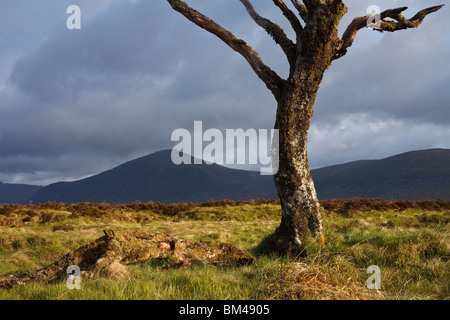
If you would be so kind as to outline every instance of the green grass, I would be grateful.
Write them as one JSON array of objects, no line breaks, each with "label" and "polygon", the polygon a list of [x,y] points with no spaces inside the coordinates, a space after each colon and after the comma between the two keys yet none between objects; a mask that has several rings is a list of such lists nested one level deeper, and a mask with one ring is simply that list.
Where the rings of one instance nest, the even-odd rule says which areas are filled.
[{"label": "green grass", "polygon": [[[321,247],[314,243],[308,245],[309,256],[301,259],[293,257],[259,256],[255,265],[240,267],[197,266],[180,270],[164,270],[165,261],[152,261],[126,266],[127,276],[120,278],[113,275],[82,282],[82,290],[69,290],[64,282],[50,285],[25,285],[8,291],[0,289],[0,299],[190,299],[358,299],[450,299],[450,213],[443,211],[425,211],[421,209],[353,212],[352,215],[323,211],[326,246]],[[198,207],[173,217],[169,217],[146,211],[112,211],[94,215],[72,214],[66,211],[37,209],[32,212],[19,209],[5,216],[0,215],[0,221],[5,221],[0,227],[0,275],[41,268],[57,260],[65,254],[101,236],[103,229],[128,230],[171,233],[179,238],[195,240],[225,241],[254,253],[263,239],[271,234],[279,224],[280,207],[276,205],[245,205],[241,206]],[[365,286],[369,275],[365,272],[370,265],[378,265],[381,270],[381,291],[369,290]]]}]

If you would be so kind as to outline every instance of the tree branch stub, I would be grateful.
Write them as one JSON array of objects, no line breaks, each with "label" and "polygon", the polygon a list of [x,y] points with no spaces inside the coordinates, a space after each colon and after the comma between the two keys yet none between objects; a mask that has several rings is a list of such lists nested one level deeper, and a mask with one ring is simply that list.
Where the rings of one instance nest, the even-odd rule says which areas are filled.
[{"label": "tree branch stub", "polygon": [[[416,15],[409,19],[405,18],[401,13],[409,7],[401,7],[399,8],[386,10],[379,14],[380,22],[378,27],[373,29],[380,32],[392,32],[412,28],[417,28],[428,14],[435,12],[441,9],[445,5],[439,5],[419,11]],[[347,28],[342,37],[343,43],[332,60],[339,59],[347,53],[347,49],[352,45],[358,31],[366,27],[370,27],[367,22],[372,15],[369,15],[355,18],[353,20]],[[394,20],[385,20],[388,18]]]}]

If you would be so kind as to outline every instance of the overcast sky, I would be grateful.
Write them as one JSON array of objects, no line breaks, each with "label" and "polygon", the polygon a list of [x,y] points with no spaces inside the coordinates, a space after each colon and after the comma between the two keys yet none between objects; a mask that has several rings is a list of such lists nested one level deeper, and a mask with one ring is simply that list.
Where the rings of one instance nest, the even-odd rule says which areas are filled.
[{"label": "overcast sky", "polygon": [[[276,106],[274,99],[243,58],[212,35],[199,28],[174,11],[165,0],[57,0],[0,0],[0,181],[7,183],[25,183],[45,185],[56,181],[77,179],[101,172],[127,161],[159,150],[172,148],[171,132],[179,127],[193,130],[194,120],[202,120],[204,128],[233,129],[241,128],[270,129],[274,125]],[[310,165],[314,168],[361,159],[377,159],[412,150],[434,148],[450,148],[450,6],[430,15],[418,29],[381,34],[367,29],[359,32],[355,42],[345,57],[336,61],[326,73],[317,98],[308,144]],[[257,50],[264,62],[286,78],[288,66],[283,53],[267,34],[252,21],[239,0],[187,0],[189,4],[245,40]],[[353,17],[365,15],[369,5],[379,5],[382,10],[402,6],[410,6],[405,15],[411,18],[419,9],[447,2],[443,0],[400,1],[347,0],[349,11],[341,23],[340,36]],[[254,6],[260,13],[283,26],[290,36],[289,26],[270,0],[253,0]],[[74,4],[81,8],[81,30],[67,30],[67,7]]]}]

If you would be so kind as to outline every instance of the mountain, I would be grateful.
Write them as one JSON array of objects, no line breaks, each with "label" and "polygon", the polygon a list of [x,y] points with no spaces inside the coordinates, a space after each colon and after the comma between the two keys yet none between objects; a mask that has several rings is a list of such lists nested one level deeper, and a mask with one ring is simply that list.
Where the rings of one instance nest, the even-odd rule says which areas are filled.
[{"label": "mountain", "polygon": [[[164,150],[123,164],[115,168],[82,180],[70,182],[60,182],[43,187],[26,185],[0,184],[0,203],[26,203],[31,199],[35,204],[54,200],[60,202],[97,202],[128,203],[136,201],[156,201],[169,203],[180,202],[203,202],[209,199],[249,200],[257,198],[274,199],[278,198],[272,176],[262,176],[257,172],[231,169],[216,165],[174,165],[171,160],[171,150]],[[350,199],[356,197],[394,199],[437,199],[450,200],[450,149],[432,149],[405,153],[380,160],[363,160],[312,170],[312,174],[318,195],[320,199]]]},{"label": "mountain", "polygon": [[450,149],[432,149],[430,150],[414,151],[405,153],[380,160],[357,161],[313,170],[312,174],[319,198],[324,199],[346,199],[354,197],[392,199],[408,199],[412,200],[427,199],[437,199],[450,200]]},{"label": "mountain", "polygon": [[0,203],[25,203],[42,187],[40,186],[20,184],[4,184],[0,181]]},{"label": "mountain", "polygon": [[258,198],[276,199],[276,190],[271,176],[261,176],[258,172],[230,169],[215,164],[209,165],[205,164],[191,165],[182,164],[177,166],[171,162],[171,150],[164,150],[128,162],[115,168],[82,180],[71,182],[61,182],[52,184],[37,191],[30,199],[34,203],[46,202],[52,200],[59,202],[102,202],[121,203],[157,201],[169,203],[180,202],[204,202],[209,199],[220,200],[220,199],[247,200]]}]

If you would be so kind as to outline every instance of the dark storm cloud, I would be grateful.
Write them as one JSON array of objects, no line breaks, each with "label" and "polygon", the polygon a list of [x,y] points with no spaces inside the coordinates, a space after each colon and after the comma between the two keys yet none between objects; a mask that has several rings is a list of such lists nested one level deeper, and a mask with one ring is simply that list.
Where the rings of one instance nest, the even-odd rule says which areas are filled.
[{"label": "dark storm cloud", "polygon": [[[2,91],[3,101],[0,158],[1,179],[9,181],[35,181],[42,177],[43,183],[51,182],[52,173],[55,178],[81,176],[98,172],[118,163],[149,152],[172,147],[170,135],[173,130],[180,127],[191,128],[194,120],[204,120],[206,126],[217,127],[226,118],[232,122],[235,117],[245,115],[245,109],[260,108],[258,99],[241,99],[242,91],[238,85],[249,86],[239,80],[251,69],[243,61],[218,65],[211,78],[210,68],[222,60],[226,62],[231,50],[215,45],[208,45],[200,51],[193,49],[203,42],[219,42],[211,36],[194,32],[198,28],[180,19],[172,23],[173,12],[165,2],[134,2],[120,1],[75,32],[60,27],[38,45],[15,61],[7,83],[8,87]],[[256,91],[264,92],[255,76],[251,81]],[[258,126],[258,121],[249,121],[246,126]],[[230,69],[236,69],[234,77],[227,74]],[[225,110],[223,105],[233,104]],[[13,91],[7,100],[7,92]],[[96,158],[109,159],[100,162]],[[168,21],[162,28],[162,21]]]},{"label": "dark storm cloud", "polygon": [[68,96],[77,96],[87,90],[91,90],[93,85],[98,86],[100,90],[115,92],[123,86],[128,87],[133,84],[127,83],[130,75],[136,76],[150,74],[156,78],[171,71],[169,63],[170,56],[178,59],[176,55],[168,55],[167,52],[175,51],[173,46],[158,34],[158,24],[155,19],[155,6],[150,6],[150,2],[144,2],[140,5],[125,5],[109,10],[87,25],[83,25],[83,29],[79,31],[68,30],[64,27],[59,28],[31,54],[25,56],[17,62],[10,78],[23,92],[30,94],[35,98],[45,100],[64,99]]},{"label": "dark storm cloud", "polygon": [[[194,120],[202,120],[205,128],[273,128],[276,105],[274,99],[241,56],[230,49],[220,41],[173,11],[166,1],[128,1],[122,0],[41,2],[21,0],[7,1],[0,14],[0,42],[6,49],[0,53],[0,181],[44,184],[60,180],[74,179],[102,171],[127,160],[174,145],[170,140],[171,132],[178,127],[192,130]],[[446,60],[450,52],[450,30],[445,11],[428,16],[420,29],[382,35],[366,30],[361,31],[346,57],[335,62],[326,74],[318,96],[309,142],[311,166],[315,167],[364,158],[376,158],[419,148],[450,147],[449,66]],[[260,54],[263,60],[284,77],[289,69],[285,57],[264,31],[253,23],[239,1],[220,0],[210,1],[190,0],[191,4],[250,43]],[[289,26],[272,1],[253,1],[256,9],[288,30]],[[82,9],[82,30],[65,29],[66,7],[77,3]],[[341,33],[354,16],[365,15],[367,7],[374,1],[347,1],[350,10],[342,22]],[[435,1],[424,1],[419,4],[410,4],[409,16],[425,6],[436,5]],[[403,1],[384,1],[380,6],[384,9],[403,5]]]}]

